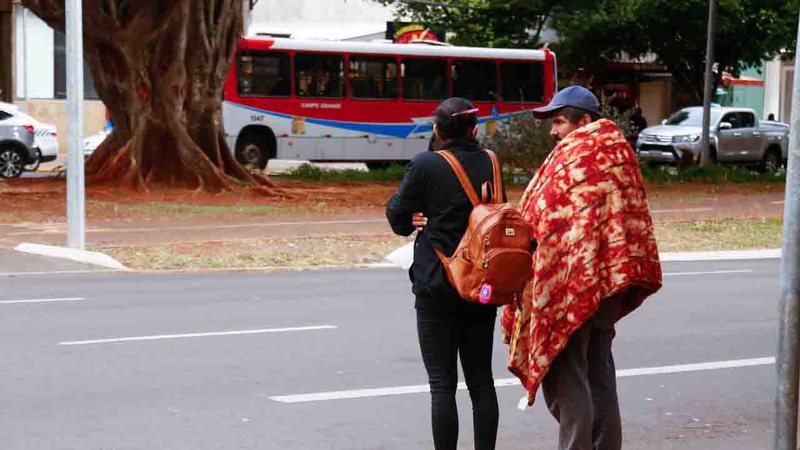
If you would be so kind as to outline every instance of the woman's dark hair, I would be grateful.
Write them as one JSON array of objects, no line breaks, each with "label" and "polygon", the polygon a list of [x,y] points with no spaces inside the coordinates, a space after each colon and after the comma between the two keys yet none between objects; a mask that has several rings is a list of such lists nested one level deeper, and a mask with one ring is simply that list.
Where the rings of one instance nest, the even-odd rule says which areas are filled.
[{"label": "woman's dark hair", "polygon": [[439,135],[442,140],[463,139],[471,137],[472,131],[477,124],[477,117],[478,109],[469,101],[465,99],[456,97],[452,97],[442,101],[435,111],[435,123],[437,127]]}]

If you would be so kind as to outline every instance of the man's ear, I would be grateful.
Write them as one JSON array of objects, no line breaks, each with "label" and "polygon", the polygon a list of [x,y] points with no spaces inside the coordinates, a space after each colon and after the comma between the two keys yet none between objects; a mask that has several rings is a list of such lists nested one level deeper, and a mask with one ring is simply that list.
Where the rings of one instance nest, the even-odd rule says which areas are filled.
[{"label": "man's ear", "polygon": [[578,123],[579,127],[582,127],[594,122],[589,114],[584,114]]},{"label": "man's ear", "polygon": [[471,138],[476,140],[479,129],[477,125],[475,125],[472,130],[471,134]]},{"label": "man's ear", "polygon": [[439,134],[438,126],[435,124],[433,126],[433,134],[436,139],[441,140],[441,138]]}]

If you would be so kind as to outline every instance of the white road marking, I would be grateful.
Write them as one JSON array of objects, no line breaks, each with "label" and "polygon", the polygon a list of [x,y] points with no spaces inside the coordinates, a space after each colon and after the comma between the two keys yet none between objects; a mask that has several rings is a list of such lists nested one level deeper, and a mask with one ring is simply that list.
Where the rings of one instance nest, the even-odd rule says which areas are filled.
[{"label": "white road marking", "polygon": [[[304,403],[348,399],[369,398],[398,395],[425,393],[429,392],[429,385],[413,385],[407,386],[325,392],[269,397],[273,401],[284,403]],[[617,378],[627,377],[690,372],[769,365],[775,364],[775,357],[756,358],[664,366],[616,370]],[[495,380],[495,387],[519,386],[519,380],[515,377]],[[458,383],[458,390],[466,390],[466,383]]]},{"label": "white road marking", "polygon": [[677,276],[700,275],[728,274],[745,273],[751,273],[754,271],[749,269],[743,270],[729,270],[709,271],[687,272],[676,272],[664,273],[663,276]]},{"label": "white road marking", "polygon": [[293,332],[332,329],[337,329],[337,326],[329,325],[324,325],[320,326],[293,327],[245,330],[230,331],[220,332],[190,333],[182,334],[158,335],[114,338],[92,340],[72,341],[59,342],[58,345],[70,346],[109,343],[129,342],[134,341],[145,341],[175,339],[222,336],[245,335],[288,332]]},{"label": "white road marking", "polygon": [[702,212],[713,211],[713,208],[687,208],[685,209],[674,209],[652,210],[649,212],[652,214],[676,213]]},{"label": "white road marking", "polygon": [[48,299],[35,299],[13,300],[8,300],[0,301],[0,305],[9,304],[17,304],[40,303],[63,302],[68,302],[81,301],[86,299],[84,298],[52,298]]},{"label": "white road marking", "polygon": [[0,272],[0,277],[8,277],[31,276],[49,275],[80,274],[114,273],[118,273],[122,271],[107,269],[98,269],[96,270],[90,270],[68,271],[48,271],[26,272]]}]

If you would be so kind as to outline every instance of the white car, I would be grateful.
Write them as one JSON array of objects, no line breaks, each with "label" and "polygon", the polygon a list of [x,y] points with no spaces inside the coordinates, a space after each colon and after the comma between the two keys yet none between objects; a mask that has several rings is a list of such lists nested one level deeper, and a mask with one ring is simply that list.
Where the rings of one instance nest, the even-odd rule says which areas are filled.
[{"label": "white car", "polygon": [[32,145],[32,149],[35,154],[32,160],[25,166],[25,170],[30,171],[34,171],[38,169],[40,163],[52,161],[56,159],[59,151],[58,134],[57,127],[51,124],[43,123],[21,111],[17,105],[0,102],[0,112],[10,115],[12,119],[23,124],[28,127],[32,128],[34,136],[34,141]]},{"label": "white car", "polygon": [[96,134],[83,139],[83,148],[84,156],[86,157],[90,156],[105,139],[110,134],[110,130],[102,130]]}]

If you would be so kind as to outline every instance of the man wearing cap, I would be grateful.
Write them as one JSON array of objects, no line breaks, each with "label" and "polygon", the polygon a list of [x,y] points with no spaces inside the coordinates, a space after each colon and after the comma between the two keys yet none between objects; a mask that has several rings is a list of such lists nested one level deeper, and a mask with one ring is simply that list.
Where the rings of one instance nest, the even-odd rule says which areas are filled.
[{"label": "man wearing cap", "polygon": [[622,445],[621,423],[616,387],[615,368],[611,348],[616,321],[630,313],[662,286],[662,273],[642,178],[636,156],[617,126],[609,120],[600,118],[598,100],[587,88],[572,86],[557,93],[551,103],[534,111],[535,117],[552,120],[551,134],[558,142],[528,186],[520,203],[520,211],[531,226],[538,244],[533,263],[534,277],[521,302],[505,307],[502,320],[503,339],[509,347],[509,368],[521,381],[527,392],[527,404],[532,405],[541,384],[548,409],[559,423],[559,450],[619,450]]}]

